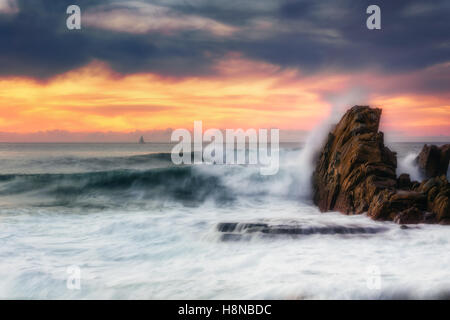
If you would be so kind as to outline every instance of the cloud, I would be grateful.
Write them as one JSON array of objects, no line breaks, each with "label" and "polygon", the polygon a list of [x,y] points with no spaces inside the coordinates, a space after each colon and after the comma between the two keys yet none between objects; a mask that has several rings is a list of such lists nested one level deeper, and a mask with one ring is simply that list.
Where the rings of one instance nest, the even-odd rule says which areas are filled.
[{"label": "cloud", "polygon": [[432,13],[433,11],[441,9],[430,3],[412,3],[411,5],[406,7],[403,11],[403,14],[407,17],[414,17],[421,16]]},{"label": "cloud", "polygon": [[203,17],[198,15],[181,13],[166,7],[151,4],[143,2],[133,1],[116,3],[89,8],[83,15],[83,21],[85,25],[115,31],[140,34],[157,32],[164,35],[169,35],[175,32],[198,30],[211,33],[218,36],[228,36],[233,34],[237,28],[218,22],[212,19]]},{"label": "cloud", "polygon": [[[369,0],[353,1],[347,0],[325,1],[302,0],[276,1],[264,0],[251,2],[206,0],[190,1],[172,0],[132,1],[90,0],[75,1],[82,8],[82,30],[70,31],[65,27],[66,7],[74,2],[70,0],[36,0],[32,1],[18,1],[19,13],[0,20],[0,36],[6,45],[0,47],[0,76],[28,76],[44,80],[91,63],[96,60],[104,61],[115,71],[125,75],[144,72],[148,72],[170,77],[207,77],[217,73],[216,64],[231,52],[237,52],[250,60],[263,61],[269,64],[288,69],[295,68],[309,74],[348,72],[352,73],[378,69],[383,74],[402,74],[421,70],[449,62],[450,52],[448,33],[450,26],[448,1],[437,0],[427,5],[440,10],[417,10],[419,2],[382,0],[378,2],[382,12],[382,31],[367,30],[365,23],[367,5],[372,4]],[[422,81],[421,90],[445,90],[437,81]],[[404,15],[411,10],[421,14]],[[429,87],[432,82],[437,85],[433,88]]]},{"label": "cloud", "polygon": [[19,8],[16,0],[0,0],[0,14],[14,14],[19,12]]},{"label": "cloud", "polygon": [[243,55],[237,53],[228,55],[214,65],[215,74],[202,77],[164,77],[155,73],[142,73],[123,75],[114,72],[105,63],[95,62],[82,68],[70,71],[47,81],[38,81],[21,77],[0,80],[0,122],[2,131],[22,133],[61,130],[72,132],[82,131],[101,132],[132,132],[136,130],[162,130],[168,128],[190,128],[194,120],[203,120],[205,128],[263,128],[278,127],[285,130],[309,130],[326,115],[331,105],[347,108],[354,104],[366,104],[384,108],[383,126],[389,131],[401,131],[408,135],[450,135],[450,96],[448,92],[432,93],[407,88],[419,85],[421,80],[445,66],[400,75],[396,74],[385,75],[375,70],[368,70],[363,73],[304,73],[295,68],[288,69],[261,61],[247,59]]},{"label": "cloud", "polygon": [[63,130],[41,131],[29,133],[20,133],[0,132],[0,142],[33,143],[44,143],[53,142],[62,143],[85,142],[95,142],[99,143],[118,142],[128,143],[133,142],[138,142],[140,137],[144,136],[145,141],[170,143],[171,129],[166,130],[157,130],[122,132],[81,132],[83,131],[74,132]]},{"label": "cloud", "polygon": [[[243,1],[239,0],[149,0],[133,1],[111,0],[0,0],[0,126],[2,131],[50,131],[63,129],[72,132],[83,129],[99,132],[134,132],[135,128],[160,130],[170,127],[183,126],[205,116],[211,126],[271,126],[279,124],[287,130],[307,130],[325,113],[330,104],[341,97],[350,97],[349,101],[382,106],[388,121],[383,123],[389,131],[400,131],[410,135],[449,135],[450,40],[448,36],[450,7],[448,0],[436,0],[432,2],[379,0],[382,17],[382,29],[374,32],[366,28],[366,8],[373,2],[368,0],[278,0]],[[66,29],[66,7],[72,4],[80,5],[82,12],[82,30]]]}]

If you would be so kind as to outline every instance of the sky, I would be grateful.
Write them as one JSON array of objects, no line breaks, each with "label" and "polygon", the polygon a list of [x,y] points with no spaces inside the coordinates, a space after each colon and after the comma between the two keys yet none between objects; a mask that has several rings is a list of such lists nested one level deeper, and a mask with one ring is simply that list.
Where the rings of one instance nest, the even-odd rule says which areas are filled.
[{"label": "sky", "polygon": [[[450,141],[450,2],[445,0],[427,1],[335,0],[331,1],[303,0],[169,0],[135,1],[91,0],[0,0],[0,141],[133,141],[142,134],[147,140],[166,141],[172,129],[183,128],[191,129],[195,120],[202,120],[205,128],[279,128],[285,140],[301,139],[334,109],[344,110],[356,104],[369,105],[383,109],[382,128],[387,135],[399,140]],[[366,8],[373,3],[381,8],[381,30],[369,30],[366,26]],[[66,8],[75,3],[81,8],[81,30],[68,30]]]}]

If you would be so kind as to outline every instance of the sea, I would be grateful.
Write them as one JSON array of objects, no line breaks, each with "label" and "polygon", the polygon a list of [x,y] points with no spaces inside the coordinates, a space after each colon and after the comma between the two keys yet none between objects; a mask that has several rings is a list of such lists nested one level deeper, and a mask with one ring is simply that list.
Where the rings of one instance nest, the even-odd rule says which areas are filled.
[{"label": "sea", "polygon": [[[280,144],[280,169],[276,175],[262,177],[257,166],[243,165],[173,165],[170,154],[173,145],[161,143],[66,143],[0,143],[0,299],[398,299],[450,299],[450,226],[413,224],[406,229],[395,223],[371,221],[365,214],[348,216],[335,212],[321,213],[311,201],[311,176],[315,164],[312,155],[317,148],[317,142]],[[424,143],[390,143],[389,147],[398,153],[398,174],[406,172],[416,179],[421,178],[413,160]],[[265,232],[267,226],[279,230],[297,230],[293,232]],[[224,224],[235,228],[221,228]]]}]

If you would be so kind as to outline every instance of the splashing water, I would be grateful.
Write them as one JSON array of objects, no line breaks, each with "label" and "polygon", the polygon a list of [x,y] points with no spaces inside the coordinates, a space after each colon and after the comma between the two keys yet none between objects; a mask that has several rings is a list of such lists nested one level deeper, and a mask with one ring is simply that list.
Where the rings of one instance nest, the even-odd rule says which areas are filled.
[{"label": "splashing water", "polygon": [[415,160],[417,156],[417,154],[413,153],[409,153],[398,161],[397,176],[398,176],[403,173],[409,174],[412,181],[421,181],[423,177],[422,176],[419,170],[419,168]]},{"label": "splashing water", "polygon": [[315,163],[330,131],[332,126],[336,124],[342,115],[343,111],[341,107],[345,103],[343,100],[333,106],[328,116],[308,134],[307,138],[298,158],[298,192],[299,196],[305,199],[310,199],[312,195],[311,179],[315,168]]}]

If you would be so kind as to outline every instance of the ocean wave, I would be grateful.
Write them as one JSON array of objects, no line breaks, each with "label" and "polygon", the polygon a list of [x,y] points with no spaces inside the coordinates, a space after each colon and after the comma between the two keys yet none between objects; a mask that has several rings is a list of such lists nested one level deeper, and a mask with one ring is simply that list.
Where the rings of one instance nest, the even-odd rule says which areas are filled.
[{"label": "ocean wave", "polygon": [[[261,176],[258,165],[191,165],[175,166],[171,161],[171,153],[157,153],[124,157],[78,158],[67,157],[52,159],[35,166],[45,170],[41,172],[0,174],[0,206],[2,197],[21,196],[19,201],[31,202],[35,205],[46,206],[70,206],[97,207],[106,204],[118,205],[142,202],[152,200],[181,202],[185,205],[193,205],[210,200],[220,205],[231,202],[240,197],[259,198],[270,196],[297,199],[308,194],[308,187],[298,182],[304,174],[308,176],[309,167],[300,165],[294,160],[301,152],[290,150],[281,154],[281,164],[279,172],[272,176]],[[59,169],[63,167],[71,169],[67,172]]]},{"label": "ocean wave", "polygon": [[129,199],[156,199],[165,200],[170,199],[185,202],[202,202],[209,197],[217,201],[225,201],[233,199],[230,193],[222,183],[220,177],[206,174],[189,166],[176,167],[162,168],[141,171],[137,170],[116,170],[92,172],[63,174],[18,174],[0,175],[0,196],[25,195],[43,200],[42,196],[55,200],[59,205],[72,203],[78,200],[86,201],[88,199],[103,201],[107,198],[108,202],[116,204]]}]

